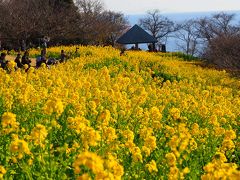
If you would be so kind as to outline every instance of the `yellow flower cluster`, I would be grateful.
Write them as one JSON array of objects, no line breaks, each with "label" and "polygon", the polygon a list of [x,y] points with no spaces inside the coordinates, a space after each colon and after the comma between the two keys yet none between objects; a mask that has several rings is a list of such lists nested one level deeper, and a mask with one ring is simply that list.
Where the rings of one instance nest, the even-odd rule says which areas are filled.
[{"label": "yellow flower cluster", "polygon": [[48,134],[48,132],[46,128],[44,128],[46,127],[40,124],[37,124],[32,130],[30,135],[30,139],[33,140],[34,144],[37,145],[41,145],[39,146],[44,147],[44,142]]},{"label": "yellow flower cluster", "polygon": [[12,132],[16,132],[18,130],[19,124],[16,120],[16,115],[10,112],[7,112],[3,114],[2,117],[1,123],[2,127],[2,131],[4,134],[8,134]]},{"label": "yellow flower cluster", "polygon": [[73,164],[74,170],[76,174],[80,174],[81,173],[81,169],[80,166],[83,165],[90,169],[95,175],[97,175],[104,171],[103,162],[103,161],[101,157],[98,156],[94,153],[89,152],[85,152],[80,154],[79,154],[75,160]]},{"label": "yellow flower cluster", "polygon": [[[239,139],[240,99],[240,82],[238,78],[233,78],[226,72],[212,69],[202,68],[200,62],[186,62],[169,54],[128,51],[121,57],[119,50],[109,47],[62,46],[48,48],[47,53],[58,57],[62,48],[71,58],[65,62],[49,67],[41,67],[37,69],[6,71],[0,69],[0,114],[1,118],[0,129],[0,174],[6,179],[34,179],[38,178],[49,179],[183,179],[225,179],[233,179],[239,176],[239,161],[240,143]],[[32,49],[29,55],[34,56],[40,54],[40,50]],[[77,54],[75,48],[79,48]]]},{"label": "yellow flower cluster", "polygon": [[2,166],[0,166],[0,179],[3,179],[4,174],[6,174],[6,171],[4,167]]},{"label": "yellow flower cluster", "polygon": [[9,61],[7,64],[8,69],[11,71],[13,71],[16,66],[16,63],[13,61]]},{"label": "yellow flower cluster", "polygon": [[171,108],[169,112],[170,114],[173,118],[174,119],[176,120],[180,118],[180,110],[177,108]]},{"label": "yellow flower cluster", "polygon": [[156,167],[156,163],[153,159],[149,164],[146,164],[146,167],[150,173],[154,172],[158,172],[157,165]]},{"label": "yellow flower cluster", "polygon": [[83,117],[76,117],[74,118],[70,117],[66,120],[68,120],[68,126],[69,128],[74,130],[80,135],[83,145],[86,150],[88,150],[89,146],[97,146],[99,142],[101,139],[100,133],[90,126],[90,124],[88,120],[87,120]]},{"label": "yellow flower cluster", "polygon": [[[79,154],[75,160],[73,164],[75,174],[82,174],[77,178],[80,179],[90,179],[90,176],[93,175],[95,176],[95,179],[113,179],[111,180],[117,179],[121,179],[121,177],[123,174],[123,167],[120,165],[118,163],[113,156],[111,156],[107,159],[105,161],[99,156],[94,153],[88,152],[84,152],[80,154]],[[89,170],[92,172],[89,172],[90,174],[85,173],[87,172],[81,172],[84,170],[81,170],[81,166],[85,166]]]},{"label": "yellow flower cluster", "polygon": [[25,140],[22,140],[17,138],[13,140],[10,145],[10,152],[17,154],[18,154],[18,158],[21,159],[22,159],[25,154],[30,155],[31,153],[29,149],[28,144]]},{"label": "yellow flower cluster", "polygon": [[45,105],[44,107],[44,111],[46,114],[50,114],[55,113],[58,115],[62,115],[60,114],[62,113],[64,109],[63,104],[60,99],[54,97],[54,98],[48,100]]},{"label": "yellow flower cluster", "polygon": [[208,163],[203,169],[204,169],[205,173],[201,178],[202,180],[213,179],[239,179],[240,175],[240,173],[236,164],[232,163],[227,163],[227,159],[223,153],[219,152],[217,152],[214,157],[212,162]]}]

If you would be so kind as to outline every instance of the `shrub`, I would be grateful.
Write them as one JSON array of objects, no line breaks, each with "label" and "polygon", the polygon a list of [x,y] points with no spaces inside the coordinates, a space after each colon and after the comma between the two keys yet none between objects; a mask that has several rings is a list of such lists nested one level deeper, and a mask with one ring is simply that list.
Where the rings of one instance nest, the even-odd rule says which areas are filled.
[{"label": "shrub", "polygon": [[235,35],[233,36],[229,35],[229,36],[218,37],[214,39],[210,42],[207,50],[205,55],[208,63],[216,65],[219,68],[240,69],[240,58],[239,54],[240,50],[240,35]]}]

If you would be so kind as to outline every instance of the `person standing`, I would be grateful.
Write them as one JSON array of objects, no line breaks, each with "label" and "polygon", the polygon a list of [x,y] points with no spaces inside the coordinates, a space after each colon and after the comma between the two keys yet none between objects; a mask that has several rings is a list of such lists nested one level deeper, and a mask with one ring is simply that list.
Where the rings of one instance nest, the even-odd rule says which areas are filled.
[{"label": "person standing", "polygon": [[66,59],[66,55],[63,49],[62,51],[61,49],[60,60],[61,63],[65,61]]}]

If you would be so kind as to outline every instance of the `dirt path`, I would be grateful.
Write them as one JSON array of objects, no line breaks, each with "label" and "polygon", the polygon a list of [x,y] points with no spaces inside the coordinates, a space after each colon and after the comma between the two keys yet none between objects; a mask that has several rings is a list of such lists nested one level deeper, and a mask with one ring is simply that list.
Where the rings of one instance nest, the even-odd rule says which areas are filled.
[{"label": "dirt path", "polygon": [[[16,56],[11,55],[7,55],[6,58],[6,60],[14,61],[16,57]],[[34,58],[30,58],[31,62],[31,66],[36,66],[36,59]]]}]

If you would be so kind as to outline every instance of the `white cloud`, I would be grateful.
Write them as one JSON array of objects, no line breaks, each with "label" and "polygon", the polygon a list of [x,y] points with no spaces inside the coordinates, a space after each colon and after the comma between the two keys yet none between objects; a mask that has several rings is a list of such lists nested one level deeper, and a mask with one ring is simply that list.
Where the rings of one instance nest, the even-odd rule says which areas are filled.
[{"label": "white cloud", "polygon": [[146,12],[148,10],[154,9],[158,9],[163,12],[192,12],[213,11],[238,10],[240,10],[240,0],[186,0],[103,0],[106,6],[106,8],[111,10],[118,11],[128,14],[142,14]]}]

